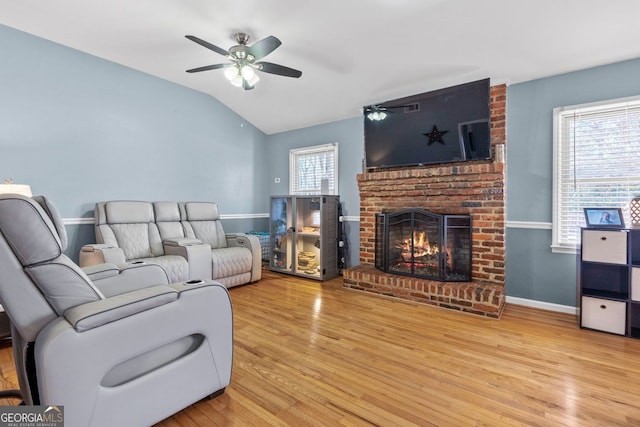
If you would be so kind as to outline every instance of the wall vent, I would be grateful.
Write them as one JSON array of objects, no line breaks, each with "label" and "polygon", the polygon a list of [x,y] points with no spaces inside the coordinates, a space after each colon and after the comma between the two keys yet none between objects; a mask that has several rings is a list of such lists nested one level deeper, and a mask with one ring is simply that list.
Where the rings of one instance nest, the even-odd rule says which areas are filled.
[{"label": "wall vent", "polygon": [[414,104],[405,105],[404,108],[404,113],[409,113],[416,112],[420,111],[420,104],[418,103],[412,103]]}]

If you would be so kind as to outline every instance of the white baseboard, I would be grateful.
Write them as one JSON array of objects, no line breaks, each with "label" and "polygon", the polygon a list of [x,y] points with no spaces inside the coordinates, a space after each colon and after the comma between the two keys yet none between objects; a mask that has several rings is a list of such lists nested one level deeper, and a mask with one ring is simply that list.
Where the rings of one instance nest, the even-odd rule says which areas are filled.
[{"label": "white baseboard", "polygon": [[512,304],[525,306],[535,308],[552,311],[576,315],[578,314],[578,308],[576,307],[563,305],[552,303],[521,298],[506,296],[506,302]]}]

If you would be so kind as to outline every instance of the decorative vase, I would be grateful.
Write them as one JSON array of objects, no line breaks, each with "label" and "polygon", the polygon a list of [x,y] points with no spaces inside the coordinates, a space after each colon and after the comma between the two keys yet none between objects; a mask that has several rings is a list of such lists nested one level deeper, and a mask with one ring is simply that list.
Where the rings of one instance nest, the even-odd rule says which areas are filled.
[{"label": "decorative vase", "polygon": [[640,197],[636,197],[631,200],[630,205],[630,211],[631,221],[633,226],[640,226]]}]

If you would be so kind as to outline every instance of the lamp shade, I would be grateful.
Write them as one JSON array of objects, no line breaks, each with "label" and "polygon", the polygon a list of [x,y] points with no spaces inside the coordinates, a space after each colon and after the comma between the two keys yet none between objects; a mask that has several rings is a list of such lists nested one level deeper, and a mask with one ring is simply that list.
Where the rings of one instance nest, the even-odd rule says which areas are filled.
[{"label": "lamp shade", "polygon": [[30,186],[25,184],[15,184],[8,178],[5,182],[0,184],[0,194],[6,194],[10,193],[13,194],[18,194],[23,195],[28,197],[32,197],[32,194]]}]

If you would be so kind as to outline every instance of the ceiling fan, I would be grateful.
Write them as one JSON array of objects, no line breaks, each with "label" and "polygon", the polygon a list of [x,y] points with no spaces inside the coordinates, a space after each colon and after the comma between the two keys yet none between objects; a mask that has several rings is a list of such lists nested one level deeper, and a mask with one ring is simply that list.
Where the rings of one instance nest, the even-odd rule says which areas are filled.
[{"label": "ceiling fan", "polygon": [[284,66],[259,60],[266,56],[281,45],[281,41],[273,36],[266,37],[250,46],[246,46],[250,36],[240,31],[233,36],[238,44],[226,50],[192,35],[185,35],[186,38],[202,46],[228,58],[232,62],[210,65],[186,70],[186,72],[191,73],[225,68],[225,76],[235,86],[248,90],[252,89],[259,78],[255,70],[288,77],[299,78],[303,72]]}]

